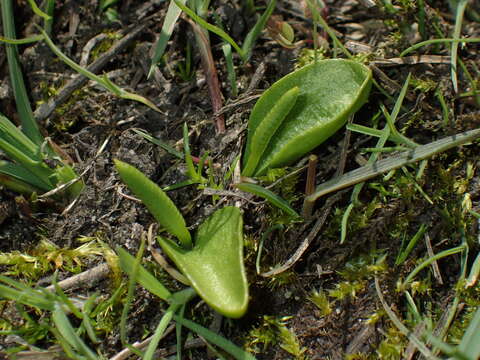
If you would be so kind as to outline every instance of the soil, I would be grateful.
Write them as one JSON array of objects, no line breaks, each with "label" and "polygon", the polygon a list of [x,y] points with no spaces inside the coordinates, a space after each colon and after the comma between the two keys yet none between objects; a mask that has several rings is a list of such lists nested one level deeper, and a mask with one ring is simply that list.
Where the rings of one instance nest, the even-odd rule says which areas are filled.
[{"label": "soil", "polygon": [[[132,200],[113,167],[112,159],[120,159],[135,166],[163,188],[188,179],[184,162],[132,131],[139,128],[173,146],[182,142],[182,124],[188,123],[192,154],[199,157],[207,152],[215,168],[215,178],[220,182],[245,144],[247,118],[257,96],[292,69],[303,48],[312,48],[311,19],[301,11],[301,1],[278,1],[274,14],[294,26],[297,44],[293,49],[283,48],[264,31],[246,65],[235,57],[240,96],[233,97],[219,38],[211,33],[211,47],[223,97],[226,132],[217,134],[208,83],[196,46],[192,50],[193,79],[185,80],[179,75],[178,64],[185,59],[186,43],[196,44],[189,24],[183,16],[176,26],[165,56],[154,77],[147,78],[151,49],[161,30],[168,2],[127,0],[116,2],[117,20],[108,21],[106,12],[100,10],[97,1],[57,1],[52,37],[57,46],[78,63],[88,41],[99,34],[127,33],[142,23],[144,27],[137,36],[101,69],[119,86],[147,97],[161,109],[160,114],[139,103],[120,99],[90,82],[77,90],[47,118],[41,121],[42,130],[72,158],[77,173],[84,173],[85,189],[73,205],[46,200],[33,202],[5,189],[0,191],[0,252],[30,252],[41,239],[47,239],[60,248],[77,248],[83,237],[101,238],[112,250],[120,246],[136,254],[142,235],[155,220],[141,203]],[[374,283],[374,274],[378,276],[386,302],[403,319],[408,312],[406,297],[396,292],[397,281],[406,277],[427,253],[424,238],[400,267],[394,262],[405,241],[413,237],[422,224],[426,225],[434,253],[459,245],[466,235],[472,262],[478,252],[478,228],[461,207],[467,193],[475,211],[479,203],[478,173],[467,179],[468,163],[477,169],[480,160],[478,143],[445,152],[429,161],[423,176],[413,181],[417,167],[389,179],[377,178],[367,183],[350,218],[346,242],[339,244],[341,218],[350,202],[351,191],[345,191],[317,202],[312,220],[291,224],[275,209],[256,198],[251,202],[235,196],[220,195],[221,204],[212,203],[212,197],[194,185],[168,192],[193,230],[218,206],[240,205],[244,213],[246,245],[245,253],[251,301],[247,315],[239,320],[223,320],[217,331],[230,340],[255,352],[256,359],[329,359],[381,357],[378,348],[393,326],[383,311]],[[344,44],[360,43],[369,50],[370,65],[375,65],[375,78],[393,99],[374,89],[368,103],[355,115],[355,123],[371,126],[381,102],[390,110],[409,71],[415,79],[396,125],[402,133],[421,144],[479,126],[480,108],[473,96],[458,96],[452,88],[449,63],[438,63],[432,58],[407,64],[383,66],[381,60],[398,58],[400,51],[421,40],[417,11],[410,1],[393,2],[398,12],[390,14],[385,7],[368,1],[327,1],[326,20]],[[33,105],[50,100],[75,73],[58,59],[43,42],[20,46],[21,61]],[[332,178],[342,158],[346,159],[345,172],[357,168],[367,154],[360,149],[375,146],[376,139],[352,133],[345,152],[346,131],[342,130],[314,151],[321,161],[317,167],[317,184]],[[429,317],[436,323],[453,297],[460,270],[460,256],[452,256],[439,263],[443,283],[425,271],[431,288],[414,296],[422,310],[427,311],[427,302],[432,307]],[[166,305],[147,291],[138,286],[128,319],[128,337],[133,344],[154,331]],[[260,268],[265,272],[287,262],[323,215],[327,219],[299,260],[289,270],[269,278],[258,275],[254,269],[261,237],[269,227],[284,222],[284,230],[272,232],[264,241]],[[230,34],[240,43],[252,25],[252,17],[243,12],[240,1],[211,1],[210,10],[220,14]],[[286,352],[277,328],[273,327],[277,340],[264,345],[251,332],[265,325],[265,317],[280,318],[299,344],[299,355]],[[452,35],[454,17],[446,2],[427,1],[425,36],[439,38],[435,28]],[[0,52],[1,108],[6,117],[18,122],[4,51]],[[336,289],[343,282],[359,286],[343,298],[331,298],[331,312],[325,315],[312,299],[313,291]],[[33,23],[41,23],[23,0],[14,7],[18,38],[36,32]],[[302,172],[290,180],[290,190],[281,185],[273,188],[292,201],[294,209],[301,210],[306,173]],[[478,84],[480,55],[478,43],[459,47],[459,56]],[[185,314],[206,327],[213,327],[218,316],[197,298]],[[117,322],[95,347],[107,358],[122,350]],[[95,292],[107,297],[115,290],[108,278],[69,292],[70,296],[87,296]],[[480,23],[466,16],[462,30],[464,37],[480,38]],[[183,356],[193,359],[208,359],[207,347],[202,342]],[[448,56],[448,46],[429,46],[416,53]],[[441,90],[448,108],[450,121],[445,125],[436,90]],[[459,94],[473,90],[467,74],[459,73]],[[82,272],[104,260],[96,256],[82,263]],[[176,344],[173,333],[159,344],[163,350]],[[0,335],[0,351],[17,344]],[[144,263],[162,273],[147,250]],[[99,53],[91,52],[89,63],[119,39],[112,39]],[[382,271],[368,272],[365,266],[382,262]],[[359,273],[355,279],[344,275],[349,266]],[[45,349],[53,344],[47,341],[35,345]],[[73,275],[62,269],[59,280]],[[181,285],[169,279],[168,285],[180,289]],[[305,165],[304,159],[286,172]],[[224,190],[235,191],[229,180]],[[471,8],[479,11],[477,3],[470,2]],[[325,52],[332,57],[334,48]]]}]

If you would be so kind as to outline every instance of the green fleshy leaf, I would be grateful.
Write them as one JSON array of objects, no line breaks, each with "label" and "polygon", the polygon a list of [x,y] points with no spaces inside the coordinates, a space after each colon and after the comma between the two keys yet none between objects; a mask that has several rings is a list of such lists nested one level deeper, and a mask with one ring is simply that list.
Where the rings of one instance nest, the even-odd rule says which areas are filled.
[{"label": "green fleshy leaf", "polygon": [[217,211],[204,222],[198,229],[193,250],[185,250],[169,240],[158,237],[159,242],[166,254],[174,261],[177,266],[190,281],[192,286],[208,305],[218,312],[228,317],[239,318],[246,312],[248,303],[248,286],[243,261],[243,222],[240,210],[235,207],[226,207]]},{"label": "green fleshy leaf", "polygon": [[[306,66],[284,77],[272,85],[260,98],[253,109],[249,121],[248,136],[244,159],[244,168],[258,150],[253,141],[254,137],[261,136],[256,131],[262,131],[262,122],[269,118],[271,110],[279,106],[279,102],[285,101],[284,95],[294,87],[299,87],[299,93],[295,103],[272,138],[260,159],[253,175],[257,176],[264,175],[268,169],[287,165],[301,157],[326,140],[344,125],[350,115],[357,111],[366,101],[370,92],[372,75],[370,69],[364,65],[350,60],[336,59],[328,59]],[[286,115],[281,113],[278,122]]]},{"label": "green fleshy leaf", "polygon": [[145,205],[156,219],[158,223],[167,229],[167,231],[176,236],[184,247],[190,248],[192,243],[190,234],[186,226],[185,221],[178,209],[168,196],[161,190],[159,186],[150,180],[141,172],[134,167],[128,164],[118,160],[114,160],[116,169],[119,173],[122,180],[126,183],[129,188]]}]

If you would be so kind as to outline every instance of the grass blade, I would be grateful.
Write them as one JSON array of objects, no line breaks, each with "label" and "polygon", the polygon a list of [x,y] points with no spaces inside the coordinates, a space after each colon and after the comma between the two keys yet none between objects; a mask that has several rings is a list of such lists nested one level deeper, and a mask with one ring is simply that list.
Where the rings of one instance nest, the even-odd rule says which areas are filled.
[{"label": "grass blade", "polygon": [[400,291],[406,288],[416,275],[423,269],[428,266],[432,263],[444,257],[456,254],[467,250],[467,246],[463,244],[462,245],[449,249],[443,251],[435,255],[430,257],[418,265],[407,277],[399,287]]},{"label": "grass blade", "polygon": [[176,312],[180,305],[175,303],[170,305],[161,319],[154,333],[145,353],[142,360],[149,360],[153,359],[154,353],[162,337],[165,330],[173,317],[174,313]]},{"label": "grass blade", "polygon": [[[155,67],[160,61],[163,55],[169,39],[170,39],[174,27],[181,13],[181,9],[177,5],[174,0],[171,0],[168,8],[164,22],[162,27],[160,36],[155,46],[155,50],[154,55],[152,59],[150,69],[147,77],[150,77]],[[179,0],[180,4],[185,4],[187,0]]]},{"label": "grass blade", "polygon": [[219,36],[225,41],[232,45],[238,53],[243,60],[246,60],[246,54],[227,33],[220,28],[214,25],[210,24],[204,20],[189,8],[183,4],[178,0],[174,0],[177,6],[202,27],[209,31],[213,32]]},{"label": "grass blade", "polygon": [[236,75],[234,66],[233,62],[232,49],[231,51],[232,46],[231,45],[227,43],[222,46],[222,50],[224,54],[226,62],[228,77],[230,84],[232,96],[235,97],[238,95],[238,90],[236,82]]},{"label": "grass blade", "polygon": [[256,40],[257,40],[265,26],[274,9],[276,4],[276,0],[270,0],[270,1],[266,9],[260,18],[249,32],[246,37],[242,46],[242,50],[246,57],[241,56],[245,62],[249,58],[251,54]]},{"label": "grass blade", "polygon": [[234,185],[239,189],[246,192],[249,192],[265,199],[273,205],[279,208],[284,211],[289,215],[295,217],[300,217],[300,215],[283,199],[269,190],[264,188],[261,186],[255,184],[245,183],[242,183]]},{"label": "grass blade", "polygon": [[46,43],[55,54],[67,65],[77,72],[81,74],[117,96],[124,99],[136,101],[141,103],[145,105],[158,112],[161,112],[153,103],[144,97],[140,95],[128,92],[115,84],[111,81],[105,76],[99,76],[93,73],[82,67],[76,63],[64,54],[53,42],[44,30],[40,28],[38,28],[42,34]]},{"label": "grass blade", "polygon": [[45,20],[50,20],[51,18],[52,17],[42,11],[37,5],[34,0],[27,0],[33,12],[37,15],[41,17]]},{"label": "grass blade", "polygon": [[[10,77],[18,113],[21,120],[23,132],[37,145],[40,146],[43,142],[43,137],[40,132],[38,125],[34,118],[32,110],[24,82],[19,60],[18,59],[18,51],[16,45],[10,44],[5,44],[6,50]],[[15,39],[16,37],[12,0],[4,0],[1,4],[2,19],[4,34],[7,38]]]},{"label": "grass blade", "polygon": [[[455,24],[453,36],[454,39],[458,39],[460,37],[463,20],[464,13],[468,3],[468,0],[460,0],[457,5],[455,13]],[[453,42],[451,48],[451,78],[453,86],[454,92],[458,94],[457,64],[458,52],[458,48],[459,42]]]},{"label": "grass blade", "polygon": [[392,156],[349,172],[341,176],[328,181],[318,186],[315,192],[308,197],[308,201],[313,201],[324,195],[373,178],[381,174],[430,157],[434,155],[460,145],[465,144],[474,140],[480,136],[480,129],[476,129],[443,138],[425,145],[421,145],[411,150],[403,152],[397,155]]},{"label": "grass blade", "polygon": [[[39,180],[39,178],[24,168],[23,166],[5,161],[0,161],[0,173],[8,177],[14,178],[15,180],[19,180],[22,184],[22,186],[26,186],[25,190],[18,190],[24,193],[29,193],[38,192],[38,190],[47,191],[51,189],[51,188]],[[4,179],[2,175],[0,178],[0,182],[3,182]]]},{"label": "grass blade", "polygon": [[175,315],[173,319],[179,323],[200,335],[208,341],[219,347],[238,360],[257,360],[254,356],[246,352],[228,340],[221,336],[207,329],[206,328],[191,321]]},{"label": "grass blade", "polygon": [[477,310],[467,329],[462,338],[459,348],[460,352],[464,354],[467,358],[472,359],[476,359],[480,358],[480,309]]},{"label": "grass blade", "polygon": [[[143,267],[139,264],[137,274],[136,281],[153,294],[165,301],[168,301],[172,294],[170,292],[162,283]],[[118,248],[117,253],[119,257],[121,269],[130,276],[133,272],[134,267],[135,263],[135,258],[131,255],[123,248]]]},{"label": "grass blade", "polygon": [[149,134],[138,129],[132,129],[133,131],[147,140],[153,143],[154,144],[159,146],[174,156],[182,160],[184,159],[184,156],[182,152],[176,150],[176,149],[169,145],[165,142],[159,139],[154,137]]},{"label": "grass blade", "polygon": [[[55,309],[52,314],[52,319],[61,337],[71,346],[81,354],[85,356],[88,360],[98,360],[98,356],[89,348],[77,334],[75,330],[72,326],[66,315],[59,305],[57,304]],[[58,342],[62,343],[61,338]]]}]

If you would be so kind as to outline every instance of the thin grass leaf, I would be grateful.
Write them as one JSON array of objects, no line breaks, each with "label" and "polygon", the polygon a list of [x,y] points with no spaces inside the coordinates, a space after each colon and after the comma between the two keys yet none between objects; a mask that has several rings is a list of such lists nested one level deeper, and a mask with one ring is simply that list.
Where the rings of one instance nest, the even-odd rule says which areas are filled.
[{"label": "thin grass leaf", "polygon": [[128,164],[115,159],[115,166],[120,175],[121,179],[125,182],[131,191],[140,199],[153,215],[159,224],[166,228],[168,232],[176,236],[184,248],[192,248],[192,243],[191,236],[187,228],[183,217],[175,205],[167,195],[161,190],[159,186],[150,180],[142,173],[134,167]]},{"label": "thin grass leaf", "polygon": [[379,278],[375,277],[375,287],[380,301],[385,311],[390,319],[402,334],[408,338],[411,342],[415,344],[419,351],[428,359],[437,359],[421,340],[411,331],[406,327],[392,310],[386,302],[383,296],[378,279]]},{"label": "thin grass leaf", "polygon": [[462,360],[471,360],[473,359],[467,357],[463,354],[458,351],[458,347],[453,346],[448,344],[433,336],[434,335],[429,335],[428,340],[431,344],[433,344],[436,348],[440,350],[446,355],[451,356],[450,360],[451,359]]},{"label": "thin grass leaf", "polygon": [[408,256],[415,246],[420,238],[423,236],[427,229],[426,225],[422,224],[417,232],[410,240],[406,248],[400,251],[395,262],[397,266],[401,264],[406,260]]},{"label": "thin grass leaf", "polygon": [[[31,288],[27,288],[23,290],[16,289],[11,286],[7,286],[0,284],[0,298],[8,299],[19,303],[39,309],[52,311],[54,308],[54,300],[49,298],[43,293],[37,290]],[[4,276],[0,277],[0,281],[4,281]]]},{"label": "thin grass leaf", "polygon": [[176,150],[176,149],[169,145],[165,142],[159,139],[154,137],[149,134],[138,129],[132,129],[133,131],[147,140],[153,143],[154,144],[159,146],[174,156],[182,160],[184,159],[184,156],[182,152]]},{"label": "thin grass leaf", "polygon": [[[176,23],[181,13],[181,10],[173,0],[171,0],[168,8],[158,41],[156,42],[154,56],[152,57],[151,64],[147,77],[149,78],[153,72],[154,69],[160,61],[163,55]],[[179,0],[180,4],[185,4],[187,0]]]},{"label": "thin grass leaf", "polygon": [[370,179],[382,174],[401,167],[430,157],[457,146],[465,144],[474,140],[480,136],[480,129],[475,129],[444,138],[427,144],[418,146],[414,149],[383,159],[372,164],[368,164],[362,167],[347,173],[341,176],[328,181],[318,186],[313,194],[308,197],[308,201],[313,201],[327,194],[350,186]]},{"label": "thin grass leaf", "polygon": [[452,38],[441,38],[439,39],[434,39],[423,41],[413,45],[402,52],[400,53],[399,57],[403,57],[412,52],[424,46],[440,43],[476,43],[480,42],[480,38],[460,38],[456,39]]},{"label": "thin grass leaf", "polygon": [[51,18],[52,17],[42,11],[37,5],[34,0],[27,0],[33,12],[37,15],[41,17],[45,20],[50,20]]},{"label": "thin grass leaf", "polygon": [[[143,267],[139,264],[137,274],[136,281],[153,294],[165,301],[168,301],[172,294],[162,283]],[[123,271],[130,276],[132,275],[135,262],[135,258],[122,248],[117,248],[117,253],[119,257],[120,265]]]},{"label": "thin grass leaf", "polygon": [[471,267],[471,269],[468,277],[466,283],[466,287],[471,287],[475,285],[475,284],[478,280],[480,273],[480,252],[479,252],[474,261]]},{"label": "thin grass leaf", "polygon": [[66,315],[62,309],[61,306],[57,305],[54,310],[52,314],[52,319],[62,338],[71,346],[77,351],[88,359],[91,360],[98,360],[98,356],[89,348],[77,334],[75,330],[72,326]]},{"label": "thin grass leaf", "polygon": [[183,128],[183,136],[184,148],[185,160],[187,167],[187,171],[188,175],[193,181],[197,181],[201,179],[201,178],[202,177],[198,178],[193,161],[190,150],[189,140],[188,127],[186,123],[184,123]]},{"label": "thin grass leaf", "polygon": [[[355,131],[355,129],[359,131],[371,132],[371,136],[378,136],[379,138],[375,148],[380,151],[385,148],[386,141],[391,138],[391,129],[393,123],[393,128],[395,128],[394,124],[403,103],[407,90],[410,79],[410,75],[409,73],[399,95],[396,100],[394,107],[395,111],[389,116],[389,121],[382,130],[378,130],[364,127],[360,125],[350,124],[354,126],[351,130]],[[355,185],[351,195],[350,201],[351,201],[347,209],[342,217],[341,226],[340,245],[345,242],[347,234],[347,225],[350,214],[358,200],[359,195],[364,185],[364,181]],[[378,153],[373,153],[369,158],[367,165],[372,165],[378,158]],[[388,113],[387,111],[382,109],[383,114]],[[380,116],[380,112],[375,115],[376,116]]]},{"label": "thin grass leaf", "polygon": [[0,42],[3,42],[8,44],[17,45],[22,45],[36,42],[44,40],[42,35],[35,35],[30,37],[19,39],[14,39],[1,36],[0,37]]},{"label": "thin grass leaf", "polygon": [[92,322],[91,316],[93,319],[92,309],[96,302],[98,297],[95,293],[87,299],[84,304],[81,312],[82,316],[82,325],[86,332],[90,340],[95,344],[101,343],[95,333],[93,321]]},{"label": "thin grass leaf", "polygon": [[173,317],[174,314],[178,309],[180,305],[178,304],[171,304],[165,312],[156,328],[154,333],[144,355],[142,360],[149,360],[153,359],[154,353],[157,348],[160,341],[163,335],[165,330]]},{"label": "thin grass leaf", "polygon": [[226,62],[228,77],[232,93],[232,96],[235,97],[238,95],[238,90],[235,70],[233,62],[232,50],[232,46],[229,43],[222,45],[222,51],[223,51]]},{"label": "thin grass leaf", "polygon": [[261,186],[255,184],[245,183],[238,184],[234,184],[237,188],[243,191],[251,193],[255,195],[263,198],[273,205],[286,212],[288,215],[299,218],[300,216],[285,200],[280,197],[269,190]]},{"label": "thin grass leaf", "polygon": [[348,130],[356,132],[365,135],[369,136],[378,137],[379,138],[383,136],[384,132],[383,130],[376,129],[361,125],[351,123],[353,124],[347,124],[346,127]]},{"label": "thin grass leaf", "polygon": [[467,250],[467,246],[464,244],[460,245],[460,246],[445,250],[427,259],[418,265],[407,277],[399,287],[400,290],[406,289],[406,288],[417,274],[423,269],[428,266],[432,263],[438,260],[447,256],[453,255]]},{"label": "thin grass leaf", "polygon": [[48,185],[40,181],[38,177],[33,174],[20,165],[12,163],[5,161],[0,161],[0,174],[3,174],[0,178],[0,182],[6,181],[7,182],[13,182],[6,187],[10,188],[15,187],[14,183],[16,182],[19,187],[17,191],[24,193],[30,193],[41,191],[47,191],[51,189]]},{"label": "thin grass leaf", "polygon": [[276,0],[270,0],[269,4],[262,15],[251,30],[250,30],[245,39],[242,46],[242,50],[245,55],[244,61],[248,60],[250,57],[254,46],[256,41],[260,35],[266,24],[274,9],[276,4]]},{"label": "thin grass leaf", "polygon": [[225,41],[232,45],[243,60],[246,60],[246,54],[227,33],[220,28],[209,23],[204,20],[189,8],[183,4],[178,0],[174,0],[177,6],[183,11],[191,18],[202,27],[209,31],[213,32],[219,36]]},{"label": "thin grass leaf", "polygon": [[[5,44],[8,63],[10,78],[15,99],[17,109],[22,125],[23,132],[37,145],[40,146],[44,141],[39,129],[38,125],[34,118],[32,110],[24,82],[20,64],[18,57],[18,51],[16,45],[10,44]],[[5,37],[12,39],[16,38],[13,8],[12,4],[12,0],[4,0],[1,2],[2,20],[3,28]]]},{"label": "thin grass leaf", "polygon": [[44,29],[46,33],[50,36],[51,36],[53,24],[53,16],[55,5],[55,0],[46,0],[45,11],[49,18],[44,20]]},{"label": "thin grass leaf", "polygon": [[308,6],[313,15],[314,22],[319,24],[327,33],[332,40],[335,46],[339,48],[344,54],[348,59],[353,59],[352,55],[345,47],[338,38],[335,33],[323,18],[315,5],[311,0],[307,0]]},{"label": "thin grass leaf", "polygon": [[[178,360],[182,360],[183,345],[184,341],[182,339],[182,325],[178,322],[176,322],[176,359]],[[182,305],[179,311],[178,312],[178,316],[182,319],[184,318],[184,314],[186,306],[187,305]]]},{"label": "thin grass leaf", "polygon": [[472,359],[480,359],[480,309],[477,310],[466,331],[463,336],[459,346],[458,347],[459,351],[464,354],[467,358]]},{"label": "thin grass leaf", "polygon": [[57,296],[59,301],[62,303],[62,306],[66,307],[70,312],[78,318],[81,319],[83,318],[82,314],[80,311],[74,304],[65,294],[63,290],[58,284],[57,280],[58,274],[57,270],[54,274],[52,282]]},{"label": "thin grass leaf", "polygon": [[99,76],[93,73],[82,67],[76,63],[64,54],[53,42],[44,30],[40,28],[38,28],[42,34],[46,43],[55,54],[67,65],[77,72],[83,75],[117,96],[124,99],[136,101],[141,103],[145,105],[158,112],[162,112],[151,101],[142,96],[137,94],[131,93],[121,88],[111,81],[105,76]]},{"label": "thin grass leaf", "polygon": [[[466,8],[468,4],[468,0],[459,0],[456,10],[455,15],[455,25],[453,34],[453,38],[457,40],[460,36],[462,27],[464,13]],[[454,92],[458,94],[457,64],[458,52],[458,48],[459,42],[453,42],[451,48],[451,78],[453,86]]]},{"label": "thin grass leaf", "polygon": [[120,320],[120,338],[123,346],[130,346],[127,342],[127,325],[128,315],[134,296],[134,292],[137,281],[137,276],[139,272],[141,259],[145,248],[145,238],[142,233],[140,246],[138,251],[132,263],[131,270],[128,274],[129,278],[127,288],[127,293],[121,315]]},{"label": "thin grass leaf", "polygon": [[231,355],[238,360],[257,360],[254,356],[246,352],[228,340],[221,336],[211,331],[196,323],[176,315],[174,316],[174,320],[198,334],[213,344],[219,347],[226,352]]}]

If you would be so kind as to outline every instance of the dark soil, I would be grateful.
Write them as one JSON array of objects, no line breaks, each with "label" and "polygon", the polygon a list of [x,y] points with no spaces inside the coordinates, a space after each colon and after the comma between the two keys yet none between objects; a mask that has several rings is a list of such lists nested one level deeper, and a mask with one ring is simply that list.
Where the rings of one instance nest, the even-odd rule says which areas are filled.
[{"label": "dark soil", "polygon": [[[399,171],[390,179],[375,178],[360,193],[360,203],[351,214],[346,242],[339,244],[341,217],[349,204],[351,191],[341,192],[330,207],[324,198],[317,203],[313,219],[304,223],[286,224],[283,231],[275,231],[265,240],[261,262],[262,272],[287,262],[310,232],[316,221],[328,211],[325,223],[299,261],[284,273],[268,278],[256,274],[255,264],[260,238],[269,227],[282,221],[282,214],[265,203],[253,203],[229,196],[223,197],[221,205],[239,204],[244,212],[247,269],[249,278],[251,302],[247,316],[239,320],[224,320],[218,332],[237,344],[256,350],[257,359],[342,359],[348,354],[363,354],[365,358],[377,358],[380,343],[386,339],[393,343],[389,318],[384,315],[374,284],[373,272],[367,273],[365,269],[386,254],[383,270],[376,272],[387,302],[402,320],[408,313],[405,297],[395,291],[397,281],[406,277],[427,253],[423,237],[408,259],[398,267],[394,263],[403,241],[408,241],[423,224],[427,226],[434,253],[459,245],[465,236],[470,245],[472,262],[478,252],[478,228],[462,207],[463,198],[469,193],[473,210],[479,211],[478,173],[466,180],[467,163],[476,169],[480,164],[478,143],[449,151],[430,160],[423,176],[415,181],[427,196],[423,196],[408,176]],[[234,104],[225,111],[226,133],[216,134],[210,95],[198,51],[193,49],[194,79],[185,82],[178,74],[176,64],[184,59],[187,39],[194,44],[190,26],[184,19],[178,22],[157,77],[147,78],[150,48],[160,33],[168,2],[153,1],[139,2],[126,0],[117,2],[118,20],[110,23],[94,1],[69,1],[56,3],[53,41],[77,63],[88,40],[101,33],[128,32],[140,23],[147,25],[127,48],[116,55],[100,72],[115,72],[114,82],[153,101],[163,112],[158,113],[138,103],[122,100],[90,83],[79,89],[41,123],[43,131],[73,159],[78,173],[88,168],[84,176],[85,189],[76,203],[64,213],[66,205],[44,200],[34,203],[7,190],[0,190],[0,252],[29,252],[42,237],[62,248],[77,248],[81,237],[99,237],[111,248],[124,247],[133,255],[138,250],[142,234],[154,220],[145,207],[125,196],[129,191],[120,181],[111,161],[116,158],[134,165],[162,187],[188,179],[184,162],[139,136],[132,129],[139,128],[172,145],[182,139],[182,126],[186,121],[191,131],[190,142],[193,155],[200,156],[208,151],[215,165],[216,179],[221,180],[237,155],[241,153],[246,139],[246,122],[254,101],[238,102],[232,97],[219,38],[211,33],[211,44],[225,105]],[[479,105],[473,96],[461,97],[454,93],[450,79],[450,66],[430,60],[406,65],[382,66],[381,60],[397,58],[401,50],[423,39],[418,29],[418,11],[409,1],[393,2],[399,11],[391,14],[381,5],[368,6],[369,1],[327,1],[327,21],[344,44],[360,43],[367,47],[377,82],[393,97],[393,101],[374,88],[369,102],[355,117],[355,123],[373,126],[372,119],[382,102],[390,110],[409,71],[416,82],[410,89],[396,126],[404,135],[421,144],[478,126],[480,119]],[[265,32],[258,42],[248,63],[244,65],[236,58],[240,98],[260,93],[284,75],[292,71],[302,48],[312,48],[311,20],[304,15],[298,1],[278,1],[275,13],[295,27],[296,41],[305,40],[293,49],[283,48]],[[47,100],[74,74],[42,43],[19,47],[25,79],[30,89],[32,104]],[[426,270],[422,275],[430,290],[414,294],[419,306],[436,323],[453,297],[460,270],[460,256],[454,255],[439,262],[443,285]],[[345,171],[356,169],[361,148],[375,146],[376,139],[352,133],[346,153],[342,151],[347,131],[342,130],[313,152],[319,157],[317,184],[332,178],[342,157],[347,159]],[[128,336],[132,343],[153,332],[165,306],[150,293],[138,286],[128,321]],[[194,229],[215,207],[210,196],[192,186],[168,192],[190,225]],[[271,344],[256,343],[250,332],[265,323],[265,316],[285,319],[286,326],[296,337],[303,354],[296,357],[282,349],[281,337]],[[212,1],[210,9],[221,14],[233,37],[241,42],[251,25],[251,17],[241,11],[240,1]],[[445,2],[426,1],[426,38],[438,38],[437,29],[451,36],[455,19]],[[341,282],[360,284],[355,293],[336,300],[330,296],[332,312],[325,316],[310,299],[314,290],[334,290]],[[0,55],[2,89],[9,90],[0,98],[2,112],[11,119],[18,121],[3,51]],[[35,32],[32,22],[39,22],[22,0],[15,7],[18,38]],[[460,57],[478,85],[480,57],[479,44],[468,44],[459,50]],[[116,323],[96,348],[106,357],[111,357],[123,349]],[[290,192],[280,185],[274,189],[291,199],[296,210],[301,210],[305,175],[304,171],[292,180]],[[214,323],[214,312],[196,299],[187,313],[189,317],[207,327]],[[112,294],[112,282],[105,279],[91,287],[72,290],[69,295]],[[480,37],[480,24],[467,16],[462,31],[463,37]],[[448,56],[448,45],[423,47],[417,53]],[[436,89],[441,90],[449,110],[450,123],[444,124]],[[185,358],[207,359],[206,347],[202,344],[186,353]],[[344,276],[345,268],[362,258],[366,265],[357,265],[358,276],[355,280]],[[468,77],[463,71],[459,75],[459,94],[473,90]],[[13,340],[0,337],[0,351],[16,345]],[[166,350],[176,343],[172,333],[159,346]],[[101,258],[92,258],[83,264],[82,271],[93,267]],[[60,279],[72,276],[68,271],[60,271]],[[420,88],[428,82],[434,83],[431,89]],[[37,346],[47,348],[53,344],[47,341]],[[471,8],[479,11],[478,4],[471,2]],[[154,260],[147,251],[145,262]],[[181,287],[168,279],[169,286]],[[414,178],[417,168],[409,168]],[[404,337],[398,344],[409,344]],[[227,183],[225,190],[235,190]],[[325,52],[332,57],[333,48]],[[376,322],[370,319],[380,313]],[[246,92],[253,79],[253,88]]]}]

